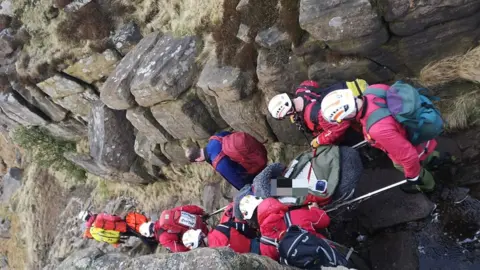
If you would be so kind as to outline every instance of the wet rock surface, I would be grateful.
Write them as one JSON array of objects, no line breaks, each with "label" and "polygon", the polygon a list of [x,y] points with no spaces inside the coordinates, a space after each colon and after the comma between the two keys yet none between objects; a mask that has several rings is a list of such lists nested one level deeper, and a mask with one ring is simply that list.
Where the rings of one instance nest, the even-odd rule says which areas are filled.
[{"label": "wet rock surface", "polygon": [[[434,204],[423,194],[406,194],[398,187],[391,189],[383,192],[363,202],[359,205],[357,210],[360,215],[360,221],[364,227],[371,232],[407,222],[421,219],[429,216],[434,209]],[[355,196],[360,196],[369,192],[376,190],[403,180],[403,174],[392,168],[388,169],[366,170],[366,171],[359,182],[355,191]]]}]

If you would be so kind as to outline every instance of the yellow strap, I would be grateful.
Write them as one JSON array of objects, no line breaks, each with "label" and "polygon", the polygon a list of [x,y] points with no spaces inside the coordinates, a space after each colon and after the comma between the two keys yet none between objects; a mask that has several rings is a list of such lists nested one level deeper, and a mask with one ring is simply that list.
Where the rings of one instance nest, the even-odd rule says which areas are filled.
[{"label": "yellow strap", "polygon": [[[360,96],[366,89],[368,86],[367,82],[365,80],[361,79],[357,79],[354,81],[348,82],[348,81],[346,82],[347,86],[352,92],[356,97]],[[357,88],[357,84],[361,88],[359,89]],[[358,83],[356,84],[355,84],[355,82]]]}]

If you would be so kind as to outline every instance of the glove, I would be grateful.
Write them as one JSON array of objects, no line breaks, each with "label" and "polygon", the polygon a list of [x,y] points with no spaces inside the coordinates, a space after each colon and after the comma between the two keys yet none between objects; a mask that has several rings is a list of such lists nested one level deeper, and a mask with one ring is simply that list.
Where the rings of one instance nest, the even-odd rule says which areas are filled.
[{"label": "glove", "polygon": [[419,174],[419,176],[418,176],[414,178],[409,178],[405,179],[407,180],[407,184],[414,185],[423,185],[423,183],[422,179]]},{"label": "glove", "polygon": [[209,214],[203,214],[205,215],[201,215],[203,216],[201,217],[203,222],[206,222],[209,218],[210,217]]},{"label": "glove", "polygon": [[318,140],[319,137],[318,136],[316,137],[311,141],[311,145],[313,148],[317,148],[321,145]]}]

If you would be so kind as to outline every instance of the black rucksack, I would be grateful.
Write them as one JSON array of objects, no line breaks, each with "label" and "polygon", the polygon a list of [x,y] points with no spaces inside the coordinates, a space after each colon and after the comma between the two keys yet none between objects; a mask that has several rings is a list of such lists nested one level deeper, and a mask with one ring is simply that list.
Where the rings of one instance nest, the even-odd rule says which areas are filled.
[{"label": "black rucksack", "polygon": [[326,267],[330,266],[334,267],[340,265],[347,266],[348,260],[335,249],[331,247],[329,243],[324,239],[320,238],[313,234],[295,225],[292,225],[289,212],[287,212],[284,217],[286,223],[288,228],[283,238],[278,242],[274,239],[262,236],[259,241],[264,244],[276,246],[280,256],[280,263],[287,265],[305,269],[318,269],[322,266]]}]

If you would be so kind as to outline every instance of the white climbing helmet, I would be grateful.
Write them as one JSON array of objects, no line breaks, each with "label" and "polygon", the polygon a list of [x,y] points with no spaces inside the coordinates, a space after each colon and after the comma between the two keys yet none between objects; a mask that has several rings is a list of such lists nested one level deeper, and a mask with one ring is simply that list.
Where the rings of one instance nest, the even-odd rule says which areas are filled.
[{"label": "white climbing helmet", "polygon": [[153,223],[151,222],[145,222],[147,223],[143,223],[139,228],[139,230],[140,234],[146,237],[151,237],[153,236],[153,232],[152,227]]},{"label": "white climbing helmet", "polygon": [[333,123],[339,123],[344,120],[353,119],[356,115],[358,111],[355,97],[351,91],[347,89],[333,91],[325,96],[322,101],[321,106],[321,111],[323,116],[326,121]]},{"label": "white climbing helmet", "polygon": [[288,94],[284,93],[283,94],[279,94],[275,96],[269,101],[268,108],[269,111],[272,116],[273,117],[277,119],[282,119],[289,114],[293,113],[293,103]]},{"label": "white climbing helmet", "polygon": [[78,219],[83,221],[87,221],[87,216],[88,218],[89,212],[87,211],[81,211],[77,216]]},{"label": "white climbing helmet", "polygon": [[239,208],[241,212],[244,217],[244,219],[251,219],[255,210],[257,207],[263,200],[262,198],[253,196],[254,195],[247,195],[240,200]]},{"label": "white climbing helmet", "polygon": [[190,229],[184,233],[182,237],[182,241],[185,247],[192,249],[198,248],[201,242],[205,236],[201,230],[202,229]]}]

